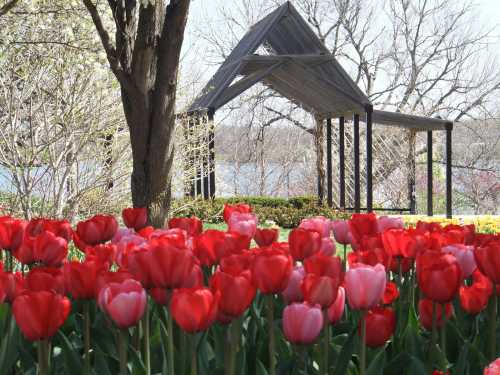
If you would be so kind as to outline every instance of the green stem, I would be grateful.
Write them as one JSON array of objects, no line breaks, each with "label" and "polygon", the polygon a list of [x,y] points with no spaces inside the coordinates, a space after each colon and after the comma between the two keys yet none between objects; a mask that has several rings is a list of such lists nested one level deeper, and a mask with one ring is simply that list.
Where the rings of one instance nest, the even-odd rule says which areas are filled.
[{"label": "green stem", "polygon": [[167,316],[167,321],[168,325],[167,329],[168,339],[167,353],[168,357],[168,363],[169,375],[174,375],[175,368],[174,363],[174,341],[173,336],[174,332],[173,327],[173,319],[172,314],[168,312],[167,308],[165,308]]},{"label": "green stem", "polygon": [[127,375],[128,373],[127,359],[128,343],[128,330],[126,329],[121,329],[119,333],[119,351],[120,371],[120,375]]},{"label": "green stem", "polygon": [[330,333],[330,325],[327,320],[326,311],[325,312],[325,320],[324,320],[326,323],[324,328],[323,329],[324,333],[323,338],[323,362],[320,374],[326,375],[328,374],[329,364],[329,355]]},{"label": "green stem", "polygon": [[240,342],[241,334],[242,318],[239,318],[232,321],[228,329],[226,339],[227,340],[226,345],[227,350],[225,355],[228,355],[226,367],[225,372],[226,375],[235,375],[236,360],[236,356],[239,350],[239,346]]},{"label": "green stem", "polygon": [[303,368],[303,374],[306,375],[308,374],[308,353],[307,346],[303,345],[296,345],[296,351],[298,359],[299,368],[301,364]]},{"label": "green stem", "polygon": [[366,313],[367,312],[363,311],[361,317],[361,330],[362,334],[360,360],[360,375],[365,375],[366,363],[366,321],[365,317]]},{"label": "green stem", "polygon": [[343,270],[345,273],[347,266],[347,245],[345,244],[343,244]]},{"label": "green stem", "polygon": [[49,351],[48,340],[40,340],[37,345],[38,359],[38,370],[37,375],[48,375],[49,373]]},{"label": "green stem", "polygon": [[495,292],[496,286],[494,284],[493,293],[489,300],[488,310],[489,332],[489,347],[490,361],[496,359],[496,330],[497,326],[496,322],[497,318],[497,297]]},{"label": "green stem", "polygon": [[190,374],[193,375],[197,375],[197,343],[196,334],[192,334],[191,337],[191,369]]},{"label": "green stem", "polygon": [[150,325],[149,308],[147,303],[142,323],[143,327],[143,346],[144,344],[143,352],[144,350],[143,359],[146,371],[146,375],[151,375],[150,347]]},{"label": "green stem", "polygon": [[[443,304],[441,305],[442,309],[442,319],[441,338],[441,349],[445,357],[446,357],[446,326],[447,320],[446,313],[445,304]],[[443,369],[444,372],[447,369]]]},{"label": "green stem", "polygon": [[269,334],[269,375],[275,375],[276,373],[275,343],[274,320],[274,304],[273,295],[271,294],[267,296],[267,315]]},{"label": "green stem", "polygon": [[90,301],[83,301],[84,315],[84,355],[85,359],[84,366],[84,374],[90,374],[91,365],[90,356],[90,344],[91,340],[90,325]]}]

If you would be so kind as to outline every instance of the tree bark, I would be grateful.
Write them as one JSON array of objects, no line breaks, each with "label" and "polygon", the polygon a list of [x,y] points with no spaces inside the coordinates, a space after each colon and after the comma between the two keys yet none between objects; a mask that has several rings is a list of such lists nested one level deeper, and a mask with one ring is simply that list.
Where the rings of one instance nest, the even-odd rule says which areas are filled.
[{"label": "tree bark", "polygon": [[316,127],[314,135],[315,137],[316,163],[317,177],[318,202],[321,206],[324,202],[325,192],[325,178],[324,155],[324,145],[325,141],[324,126],[324,117],[317,115],[315,117]]}]

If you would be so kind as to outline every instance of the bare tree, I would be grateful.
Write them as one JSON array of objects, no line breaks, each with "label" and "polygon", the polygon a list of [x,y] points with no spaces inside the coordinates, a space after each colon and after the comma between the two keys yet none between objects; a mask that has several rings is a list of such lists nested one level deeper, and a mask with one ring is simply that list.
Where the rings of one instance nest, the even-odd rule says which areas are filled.
[{"label": "bare tree", "polygon": [[19,1],[20,0],[9,0],[5,2],[4,1],[2,5],[0,5],[0,17],[6,14],[10,11],[16,6]]}]

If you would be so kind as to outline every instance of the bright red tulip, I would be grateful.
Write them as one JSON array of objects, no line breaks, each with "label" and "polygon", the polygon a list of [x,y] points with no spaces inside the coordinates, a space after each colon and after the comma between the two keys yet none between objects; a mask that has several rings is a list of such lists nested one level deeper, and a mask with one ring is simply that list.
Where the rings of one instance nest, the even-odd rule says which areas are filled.
[{"label": "bright red tulip", "polygon": [[279,229],[277,228],[257,228],[254,237],[255,242],[256,242],[259,247],[264,247],[272,245],[274,242],[278,241],[279,235]]},{"label": "bright red tulip", "polygon": [[283,250],[277,247],[259,249],[256,253],[252,267],[252,273],[254,285],[264,294],[269,294],[280,293],[287,287],[293,268],[293,261],[291,256]]},{"label": "bright red tulip", "polygon": [[302,290],[305,301],[313,305],[318,304],[323,308],[330,306],[336,300],[338,288],[342,280],[342,264],[339,257],[334,257],[319,254],[306,259],[304,263],[304,267],[306,275],[302,283]]},{"label": "bright red tulip", "polygon": [[254,261],[255,255],[255,251],[244,251],[239,254],[230,255],[221,259],[220,264],[220,270],[227,273],[234,274],[238,274],[246,270],[251,270]]},{"label": "bright red tulip", "polygon": [[23,293],[26,289],[25,283],[25,279],[21,272],[0,272],[0,285],[5,293],[4,302],[11,303],[15,300],[15,298]]},{"label": "bright red tulip", "polygon": [[389,305],[393,303],[399,296],[400,295],[396,285],[394,282],[388,281],[386,284],[386,286],[382,300],[382,304],[385,305]]},{"label": "bright red tulip", "polygon": [[498,240],[494,240],[489,242],[483,246],[476,247],[474,253],[476,263],[480,271],[491,280],[494,284],[500,284],[500,239]]},{"label": "bright red tulip", "polygon": [[26,229],[26,234],[31,237],[35,237],[40,234],[46,231],[50,232],[59,237],[63,238],[68,242],[72,240],[73,236],[73,231],[70,223],[66,220],[56,220],[41,218],[36,219],[31,219],[28,223]]},{"label": "bright red tulip", "polygon": [[500,375],[500,358],[497,358],[497,359],[488,365],[484,370],[483,375]]},{"label": "bright red tulip", "polygon": [[365,214],[353,214],[351,218],[348,222],[350,231],[352,238],[352,242],[357,244],[361,244],[363,237],[375,237],[378,235],[377,226],[377,216],[373,213],[367,213]]},{"label": "bright red tulip", "polygon": [[[380,347],[386,343],[394,333],[396,326],[396,315],[393,309],[388,307],[374,307],[366,312],[362,319],[366,322],[366,345],[373,348]],[[361,337],[361,320],[358,326],[358,333]]]},{"label": "bright red tulip", "polygon": [[427,298],[440,303],[445,303],[451,301],[457,293],[462,281],[462,275],[460,267],[456,259],[453,255],[429,251],[421,254],[417,258],[417,276],[418,284],[421,290]]},{"label": "bright red tulip", "polygon": [[[432,309],[433,301],[429,299],[421,299],[418,306],[419,312],[419,319],[422,325],[426,330],[431,331],[432,329]],[[436,323],[437,328],[441,328],[444,322],[442,319],[443,312],[442,309],[442,304],[436,302],[436,307],[437,325]],[[447,320],[449,320],[453,313],[453,305],[449,302],[445,304],[445,312]]]},{"label": "bright red tulip", "polygon": [[391,259],[382,248],[373,249],[364,251],[359,250],[351,252],[347,254],[347,260],[350,267],[357,263],[360,263],[372,266],[374,266],[377,264],[381,264],[388,268],[390,264]]},{"label": "bright red tulip", "polygon": [[27,291],[16,298],[13,303],[12,312],[18,326],[27,340],[32,341],[43,340],[51,338],[63,324],[66,320],[71,309],[71,304],[68,299],[52,291]]},{"label": "bright red tulip", "polygon": [[122,214],[123,222],[127,228],[132,228],[137,231],[145,227],[147,224],[148,217],[147,208],[141,207],[135,207],[133,208],[127,208],[123,209]]},{"label": "bright red tulip", "polygon": [[320,251],[321,245],[321,234],[313,230],[304,229],[300,228],[297,228],[290,231],[288,241],[290,248],[290,253],[295,261],[301,261],[315,254]]},{"label": "bright red tulip", "polygon": [[282,320],[283,328],[283,332],[287,340],[292,343],[307,345],[313,343],[319,335],[323,326],[323,314],[319,306],[313,306],[306,303],[293,303],[283,309],[283,316]]},{"label": "bright red tulip", "polygon": [[64,279],[62,270],[59,268],[37,267],[39,268],[33,268],[27,275],[25,279],[25,286],[27,290],[34,291],[53,291],[61,295],[65,295],[65,290]]},{"label": "bright red tulip", "polygon": [[283,298],[287,303],[298,302],[303,302],[304,298],[301,287],[302,282],[305,276],[305,271],[303,266],[295,266],[292,272],[287,286],[285,290],[281,294]]},{"label": "bright red tulip", "polygon": [[335,239],[338,243],[346,245],[351,243],[351,236],[348,221],[342,220],[331,221],[331,227]]},{"label": "bright red tulip", "polygon": [[478,270],[477,270],[472,274],[473,280],[472,286],[461,286],[459,292],[460,302],[463,310],[470,314],[477,314],[483,310],[484,310],[488,303],[489,299],[493,292],[493,286],[490,280]]},{"label": "bright red tulip", "polygon": [[[79,222],[77,225],[76,235],[78,240],[82,246],[91,246],[106,242],[112,239],[118,228],[118,224],[116,220],[113,216],[103,215],[97,215],[87,220]],[[83,251],[85,249],[79,248]]]},{"label": "bright red tulip", "polygon": [[201,234],[203,230],[203,224],[201,220],[195,216],[190,217],[192,218],[173,218],[169,220],[168,225],[169,229],[177,228],[185,230],[189,236],[193,237]]},{"label": "bright red tulip", "polygon": [[257,218],[254,214],[250,213],[245,213],[233,212],[230,217],[227,223],[228,225],[228,231],[239,234],[248,238],[251,240],[255,235],[258,222]]},{"label": "bright red tulip", "polygon": [[173,318],[180,327],[185,331],[189,333],[193,333],[203,331],[210,327],[216,319],[220,297],[220,292],[213,293],[210,289],[203,287],[197,288],[187,288],[175,289],[171,298],[170,309]]},{"label": "bright red tulip", "polygon": [[73,261],[66,263],[63,268],[64,274],[64,280],[67,292],[75,299],[80,299],[87,300],[96,298],[97,287],[96,284],[98,275],[107,268],[104,265],[96,259],[90,259],[83,262]]},{"label": "bright red tulip", "polygon": [[235,233],[218,231],[219,230],[208,230],[194,238],[194,246],[193,250],[194,254],[200,261],[203,266],[211,266],[217,263],[222,258],[237,253],[241,253],[244,249],[248,249],[251,238]]},{"label": "bright red tulip", "polygon": [[33,254],[36,260],[50,267],[55,267],[60,266],[67,255],[68,249],[67,241],[63,237],[58,237],[51,232],[44,232],[35,237],[33,245]]},{"label": "bright red tulip", "polygon": [[398,257],[415,258],[417,251],[419,245],[417,236],[410,231],[402,229],[389,229],[382,233],[382,240],[385,251],[390,255],[394,257]]},{"label": "bright red tulip", "polygon": [[256,294],[256,287],[252,284],[250,271],[245,271],[235,274],[231,274],[217,270],[211,278],[210,281],[211,290],[220,292],[219,310],[223,314],[232,318],[236,318],[243,314],[251,304]]},{"label": "bright red tulip", "polygon": [[24,236],[24,232],[27,225],[26,221],[15,219],[9,216],[2,216],[0,219],[0,248],[9,251],[14,251],[20,246]]},{"label": "bright red tulip", "polygon": [[130,279],[120,283],[111,283],[102,288],[98,297],[100,308],[105,311],[118,328],[125,329],[135,325],[140,321],[145,311],[147,300],[147,296],[145,291],[139,282]]},{"label": "bright red tulip", "polygon": [[316,216],[310,218],[302,219],[301,224],[300,222],[299,228],[315,231],[319,233],[322,238],[329,238],[331,229],[331,222],[329,219],[322,216]]},{"label": "bright red tulip", "polygon": [[245,213],[249,213],[253,212],[251,206],[243,203],[239,203],[239,204],[232,205],[228,204],[224,204],[223,217],[225,222],[228,223],[229,220],[231,216],[234,212]]},{"label": "bright red tulip", "polygon": [[386,277],[384,265],[379,264],[375,265],[374,267],[358,263],[352,266],[347,272],[345,278],[345,286],[348,302],[350,307],[355,310],[365,310],[373,308],[379,303],[383,296],[386,285]]},{"label": "bright red tulip", "polygon": [[93,246],[89,246],[85,248],[86,259],[93,259],[98,260],[104,267],[109,269],[116,259],[117,253],[117,249],[116,245],[108,243],[109,244],[101,244]]},{"label": "bright red tulip", "polygon": [[337,295],[335,302],[328,307],[327,312],[328,321],[333,325],[337,323],[342,317],[344,313],[345,305],[345,290],[343,287],[339,287]]}]

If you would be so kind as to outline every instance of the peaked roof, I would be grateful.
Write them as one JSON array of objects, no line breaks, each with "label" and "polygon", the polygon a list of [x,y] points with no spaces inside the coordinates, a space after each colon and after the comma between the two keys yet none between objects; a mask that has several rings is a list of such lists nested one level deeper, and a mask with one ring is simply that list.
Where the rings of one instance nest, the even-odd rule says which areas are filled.
[{"label": "peaked roof", "polygon": [[[216,110],[258,82],[262,82],[290,100],[296,102],[311,112],[319,113],[362,112],[370,101],[349,76],[312,30],[290,2],[287,2],[251,27],[190,107],[189,112],[206,109]],[[272,54],[262,56],[253,54],[262,45]]]}]

